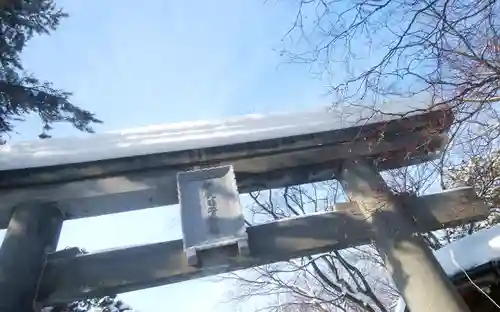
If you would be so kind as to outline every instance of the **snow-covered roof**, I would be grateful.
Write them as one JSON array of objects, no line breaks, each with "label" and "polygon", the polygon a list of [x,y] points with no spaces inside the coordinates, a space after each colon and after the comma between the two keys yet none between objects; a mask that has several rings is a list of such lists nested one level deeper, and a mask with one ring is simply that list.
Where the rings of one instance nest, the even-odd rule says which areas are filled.
[{"label": "snow-covered roof", "polygon": [[[434,254],[446,273],[450,277],[462,272],[462,270],[467,271],[492,261],[500,260],[500,224],[488,229],[482,230],[449,244],[438,250]],[[403,312],[406,306],[403,299],[400,298],[396,307],[395,312]]]},{"label": "snow-covered roof", "polygon": [[260,115],[256,114],[233,118],[222,121],[210,121],[186,122],[137,128],[92,135],[81,138],[57,138],[12,144],[8,144],[0,147],[0,170],[6,170],[50,166],[142,155],[161,153],[234,144],[329,131],[365,124],[368,119],[372,123],[400,118],[397,114],[403,114],[427,107],[423,104],[411,105],[393,105],[381,108],[384,114],[376,113],[372,110],[357,106],[345,107],[341,109],[323,108],[307,112],[291,113],[278,113],[266,115]]}]

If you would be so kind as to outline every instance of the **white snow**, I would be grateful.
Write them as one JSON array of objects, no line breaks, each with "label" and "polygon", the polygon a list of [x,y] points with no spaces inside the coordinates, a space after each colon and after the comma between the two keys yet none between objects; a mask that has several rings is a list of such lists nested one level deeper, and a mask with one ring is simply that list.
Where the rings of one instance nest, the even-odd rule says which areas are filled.
[{"label": "white snow", "polygon": [[[450,276],[452,276],[465,270],[466,271],[495,260],[500,260],[500,224],[488,229],[482,230],[447,245],[434,253],[446,273]],[[404,300],[401,297],[396,307],[395,312],[403,312],[405,308]]]},{"label": "white snow", "polygon": [[363,124],[370,118],[370,123],[400,118],[395,114],[403,114],[419,109],[426,109],[424,103],[411,106],[405,105],[392,105],[380,108],[385,114],[376,113],[372,110],[359,106],[351,106],[340,109],[325,108],[317,109],[313,111],[293,113],[278,113],[266,115],[250,115],[233,118],[223,121],[210,121],[188,122],[144,127],[91,135],[83,138],[56,138],[19,143],[0,147],[0,170],[40,167],[150,154],[177,151],[248,142],[333,130]]}]

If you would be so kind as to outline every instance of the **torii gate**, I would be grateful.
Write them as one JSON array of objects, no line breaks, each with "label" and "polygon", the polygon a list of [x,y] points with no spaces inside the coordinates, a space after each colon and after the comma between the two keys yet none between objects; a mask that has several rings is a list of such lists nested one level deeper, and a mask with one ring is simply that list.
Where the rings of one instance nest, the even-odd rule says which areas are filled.
[{"label": "torii gate", "polygon": [[[159,126],[72,139],[52,139],[0,147],[0,228],[8,228],[0,253],[0,310],[8,312],[35,311],[45,305],[68,302],[85,298],[137,290],[363,244],[374,241],[395,283],[413,312],[469,311],[428,248],[417,234],[486,218],[488,210],[470,187],[419,197],[395,196],[388,189],[378,171],[417,164],[436,158],[447,141],[446,133],[453,122],[453,115],[447,107],[409,112],[393,107],[389,114],[376,114],[355,108],[344,111],[327,111],[234,118],[221,123],[200,123]],[[178,203],[180,197],[205,191],[208,184],[215,185],[206,201],[181,202],[184,239],[83,255],[72,249],[55,252],[60,230],[64,220],[109,214]],[[326,180],[337,178],[350,196],[351,202],[338,205],[335,211],[242,228],[241,210],[238,204],[236,186],[241,193]],[[218,240],[203,232],[194,233],[185,226],[194,218],[199,222],[214,222],[224,229],[216,234],[225,238],[232,236],[233,240]],[[219,207],[216,198],[232,197]],[[208,207],[209,214],[200,211]],[[193,185],[194,179],[203,182]]]}]

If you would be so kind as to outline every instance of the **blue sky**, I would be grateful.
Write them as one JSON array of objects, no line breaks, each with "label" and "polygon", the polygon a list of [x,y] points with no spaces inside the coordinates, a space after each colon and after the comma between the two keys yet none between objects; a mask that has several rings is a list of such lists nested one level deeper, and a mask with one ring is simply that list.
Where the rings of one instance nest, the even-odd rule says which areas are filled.
[{"label": "blue sky", "polygon": [[[73,102],[95,112],[105,123],[95,129],[99,132],[154,124],[201,119],[210,119],[249,113],[301,109],[329,103],[324,96],[326,82],[313,78],[307,66],[291,65],[280,65],[284,61],[276,51],[282,48],[280,40],[292,22],[296,12],[292,1],[264,0],[177,1],[151,0],[141,6],[137,1],[81,1],[57,0],[71,15],[51,37],[42,37],[31,40],[23,56],[25,67],[42,78],[53,82],[57,87],[74,92]],[[125,214],[65,222],[59,247],[78,246],[91,250],[181,238],[178,207],[162,207]],[[229,286],[209,280],[199,280],[124,294],[120,297],[140,311],[235,311],[233,306],[218,304],[224,299]],[[35,139],[39,129],[36,120],[30,120],[18,127],[12,141]],[[57,137],[80,134],[66,126],[58,126],[52,134]],[[246,306],[242,311],[254,311],[253,307]]]}]

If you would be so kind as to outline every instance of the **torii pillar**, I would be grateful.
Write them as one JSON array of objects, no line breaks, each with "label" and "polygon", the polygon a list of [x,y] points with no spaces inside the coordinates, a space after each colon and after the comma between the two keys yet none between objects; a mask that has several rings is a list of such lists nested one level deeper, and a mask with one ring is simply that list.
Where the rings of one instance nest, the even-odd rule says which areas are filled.
[{"label": "torii pillar", "polygon": [[352,201],[356,202],[373,227],[375,234],[375,244],[396,286],[402,295],[408,307],[411,312],[466,312],[470,311],[439,263],[418,233],[414,220],[403,211],[401,203],[390,190],[373,163],[363,159],[354,159],[344,161],[336,176]]}]

